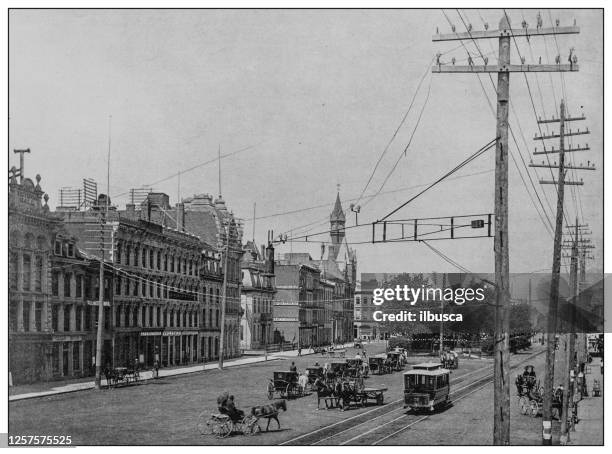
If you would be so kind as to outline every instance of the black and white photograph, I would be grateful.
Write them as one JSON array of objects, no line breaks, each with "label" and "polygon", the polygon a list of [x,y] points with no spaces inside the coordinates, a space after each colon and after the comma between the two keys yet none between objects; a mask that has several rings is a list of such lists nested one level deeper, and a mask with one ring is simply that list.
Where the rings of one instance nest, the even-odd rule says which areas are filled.
[{"label": "black and white photograph", "polygon": [[168,5],[18,5],[5,7],[5,94],[8,185],[4,215],[2,287],[7,299],[0,316],[2,413],[0,447],[14,447],[178,446],[357,446],[604,446],[604,340],[610,331],[604,246],[604,22],[604,7],[495,4],[485,7],[341,5]]}]

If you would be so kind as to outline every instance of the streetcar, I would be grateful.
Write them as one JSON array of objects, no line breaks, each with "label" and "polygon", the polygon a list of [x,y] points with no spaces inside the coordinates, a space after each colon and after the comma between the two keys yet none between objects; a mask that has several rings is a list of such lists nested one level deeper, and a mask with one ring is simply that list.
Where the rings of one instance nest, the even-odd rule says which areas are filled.
[{"label": "streetcar", "polygon": [[415,411],[421,411],[423,410],[434,411],[437,407],[447,405],[449,401],[450,385],[450,371],[442,367],[441,363],[424,363],[415,365],[412,369],[404,373],[404,408],[409,408]]}]

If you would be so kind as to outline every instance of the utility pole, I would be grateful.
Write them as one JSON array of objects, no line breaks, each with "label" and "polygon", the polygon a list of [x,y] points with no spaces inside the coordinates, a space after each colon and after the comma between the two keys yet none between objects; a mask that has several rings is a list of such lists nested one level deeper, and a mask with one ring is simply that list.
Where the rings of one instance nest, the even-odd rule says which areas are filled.
[{"label": "utility pole", "polygon": [[104,232],[104,227],[106,220],[106,213],[102,210],[100,213],[100,255],[99,278],[99,290],[98,313],[98,321],[96,343],[96,360],[95,383],[96,390],[101,388],[101,369],[103,346],[104,312]]},{"label": "utility pole", "polygon": [[439,53],[432,69],[434,73],[498,73],[497,90],[496,163],[494,196],[495,204],[495,237],[494,242],[496,293],[496,306],[494,350],[494,445],[510,445],[509,330],[508,310],[510,299],[509,285],[508,224],[508,121],[510,72],[549,72],[578,71],[578,65],[571,63],[567,65],[556,64],[516,65],[511,64],[510,57],[511,39],[559,34],[572,34],[579,33],[579,27],[557,27],[531,29],[525,28],[512,29],[507,15],[503,14],[498,30],[471,31],[471,27],[465,32],[434,35],[433,41],[470,40],[495,38],[499,40],[498,65],[489,65],[487,59],[482,55],[484,65],[474,65],[470,56],[469,65],[454,65],[448,65],[441,62]]},{"label": "utility pole", "polygon": [[568,422],[572,409],[573,383],[570,379],[571,372],[574,368],[574,345],[575,347],[574,320],[575,306],[578,300],[578,221],[576,218],[575,236],[574,244],[572,248],[570,275],[570,287],[572,292],[570,298],[571,304],[569,310],[569,322],[566,335],[566,368],[564,372],[563,383],[563,397],[561,417],[561,432],[560,443],[565,446],[570,440]]},{"label": "utility pole", "polygon": [[[111,139],[111,126],[112,116],[109,116],[109,132],[108,141],[107,164],[107,193],[105,199],[105,204],[104,208],[98,207],[100,211],[100,246],[99,289],[98,316],[98,321],[96,343],[96,360],[95,383],[96,390],[101,388],[101,375],[103,344],[103,333],[105,320],[104,307],[105,286],[104,277],[105,245],[105,231],[106,219],[108,215],[109,203],[110,171]],[[112,241],[110,247],[112,252]]]},{"label": "utility pole", "polygon": [[[443,322],[441,319],[440,324],[440,342],[439,353],[441,359],[444,351],[443,344]],[[443,283],[442,281],[442,285],[443,291],[446,287],[446,273],[443,273],[442,277]],[[444,308],[444,300],[442,297],[440,303],[441,310],[441,314],[443,314]]]},{"label": "utility pole", "polygon": [[226,304],[227,282],[228,264],[230,244],[230,228],[229,223],[226,226],[226,246],[224,256],[224,272],[222,292],[221,311],[220,343],[219,359],[218,366],[219,370],[223,370],[223,366],[225,342],[225,320]]},{"label": "utility pole", "polygon": [[561,260],[564,211],[564,197],[565,185],[583,185],[583,181],[566,181],[566,169],[594,170],[595,166],[573,166],[565,164],[565,153],[588,150],[588,146],[565,149],[565,137],[580,134],[585,134],[585,132],[565,132],[565,126],[566,122],[585,120],[585,116],[575,117],[566,117],[565,102],[561,99],[559,119],[538,119],[538,124],[559,122],[559,134],[535,136],[534,140],[543,140],[553,138],[559,138],[559,150],[552,149],[539,152],[535,150],[534,155],[559,153],[559,163],[549,164],[536,164],[530,163],[530,167],[558,168],[558,180],[540,180],[540,184],[550,184],[557,185],[557,207],[555,229],[550,297],[548,309],[547,328],[546,363],[545,370],[542,421],[543,434],[542,445],[552,445],[552,410],[554,382],[555,350],[557,327],[559,291]]}]

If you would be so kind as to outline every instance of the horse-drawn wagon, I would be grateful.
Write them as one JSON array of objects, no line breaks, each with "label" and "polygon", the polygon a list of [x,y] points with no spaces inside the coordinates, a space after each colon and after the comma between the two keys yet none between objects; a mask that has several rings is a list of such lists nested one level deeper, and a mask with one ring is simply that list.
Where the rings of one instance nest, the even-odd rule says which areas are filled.
[{"label": "horse-drawn wagon", "polygon": [[275,394],[278,394],[282,398],[293,398],[303,396],[304,390],[299,384],[298,379],[299,377],[297,372],[291,371],[275,371],[273,377],[269,382],[267,386],[267,395],[270,400],[274,398]]},{"label": "horse-drawn wagon", "polygon": [[305,373],[307,377],[307,388],[313,389],[314,384],[317,379],[324,379],[323,367],[319,366],[310,366],[306,368]]},{"label": "horse-drawn wagon", "polygon": [[381,375],[390,372],[387,367],[386,362],[386,357],[378,356],[374,356],[369,358],[369,369],[373,375],[374,374]]}]

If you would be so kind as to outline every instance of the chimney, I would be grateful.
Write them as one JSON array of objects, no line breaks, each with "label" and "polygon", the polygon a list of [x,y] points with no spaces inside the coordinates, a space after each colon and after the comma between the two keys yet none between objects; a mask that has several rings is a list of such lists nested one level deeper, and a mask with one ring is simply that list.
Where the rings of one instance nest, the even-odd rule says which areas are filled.
[{"label": "chimney", "polygon": [[266,249],[267,255],[265,255],[266,259],[266,272],[269,274],[274,275],[274,248],[272,243],[270,242],[267,247]]},{"label": "chimney", "polygon": [[182,203],[177,203],[176,208],[177,206],[177,230],[183,231],[184,229],[185,213],[185,208],[184,203],[180,202]]}]

